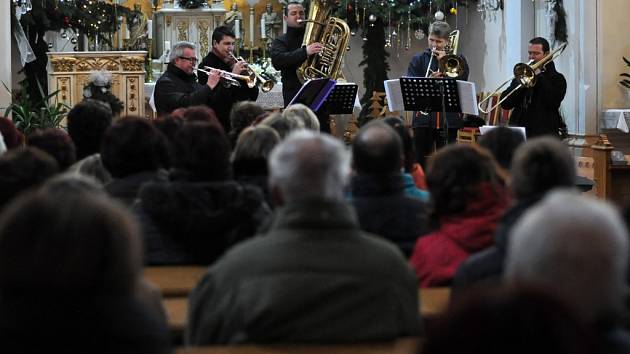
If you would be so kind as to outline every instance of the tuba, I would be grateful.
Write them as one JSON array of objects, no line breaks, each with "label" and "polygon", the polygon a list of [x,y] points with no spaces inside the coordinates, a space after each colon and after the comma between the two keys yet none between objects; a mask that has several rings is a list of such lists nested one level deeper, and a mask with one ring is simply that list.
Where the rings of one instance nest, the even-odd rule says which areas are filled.
[{"label": "tuba", "polygon": [[303,46],[318,42],[322,43],[324,48],[321,53],[309,56],[305,62],[298,69],[298,78],[303,81],[310,79],[323,78],[339,79],[343,77],[342,70],[342,63],[345,52],[348,45],[350,31],[346,22],[338,18],[332,17],[333,10],[339,5],[338,0],[312,0],[309,7],[308,18],[303,22],[306,22],[303,42]]},{"label": "tuba", "polygon": [[439,67],[439,71],[443,73],[447,77],[452,78],[456,78],[460,76],[463,72],[465,67],[463,61],[461,57],[457,56],[457,51],[459,39],[460,30],[453,30],[449,35],[449,39],[445,49],[446,55],[441,58],[438,63]]}]

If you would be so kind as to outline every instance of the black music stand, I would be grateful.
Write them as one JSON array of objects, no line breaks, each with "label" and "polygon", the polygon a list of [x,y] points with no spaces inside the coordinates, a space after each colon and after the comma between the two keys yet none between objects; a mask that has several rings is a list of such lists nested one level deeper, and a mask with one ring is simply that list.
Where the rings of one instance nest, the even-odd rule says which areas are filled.
[{"label": "black music stand", "polygon": [[436,78],[414,77],[402,77],[400,80],[403,102],[405,111],[441,112],[445,126],[444,130],[445,134],[446,144],[448,144],[448,120],[445,112],[462,113],[459,94],[457,85],[457,81],[453,78]]},{"label": "black music stand", "polygon": [[352,114],[354,109],[354,105],[358,89],[358,85],[353,83],[337,83],[326,100],[326,105],[329,114]]},{"label": "black music stand", "polygon": [[327,78],[323,78],[321,79],[311,79],[306,81],[290,102],[288,106],[297,103],[302,103],[309,107],[313,112],[317,112],[324,103],[332,91],[335,85],[335,81]]}]

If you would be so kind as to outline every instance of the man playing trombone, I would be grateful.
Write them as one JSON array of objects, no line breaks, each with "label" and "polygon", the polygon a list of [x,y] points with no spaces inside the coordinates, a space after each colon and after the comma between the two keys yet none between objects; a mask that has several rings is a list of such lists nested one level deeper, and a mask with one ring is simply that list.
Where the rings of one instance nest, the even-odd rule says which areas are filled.
[{"label": "man playing trombone", "polygon": [[219,72],[216,70],[211,71],[206,83],[202,85],[197,82],[197,78],[194,73],[197,60],[194,43],[182,41],[175,44],[170,53],[168,66],[166,72],[157,80],[154,92],[154,98],[158,116],[168,114],[178,108],[199,105],[208,105],[212,107],[216,107],[218,102],[222,101],[219,82],[220,78]]},{"label": "man playing trombone", "polygon": [[[233,73],[239,75],[247,74],[248,70],[248,65],[246,61],[242,60],[237,60],[233,54],[235,43],[235,34],[228,26],[220,26],[214,29],[212,36],[212,49],[203,59],[199,65],[198,78],[200,84],[205,84],[208,78],[207,74],[201,71],[208,67]],[[229,115],[232,107],[236,102],[248,100],[256,101],[259,93],[258,87],[254,86],[250,88],[246,83],[233,80],[224,80],[223,90],[225,91],[224,100],[217,105],[212,107],[223,125],[226,132],[230,130]]]},{"label": "man playing trombone", "polygon": [[[446,121],[440,112],[431,113],[419,112],[414,112],[412,127],[414,132],[414,142],[416,150],[417,159],[420,164],[424,165],[426,156],[430,155],[434,150],[456,140],[457,130],[463,126],[460,113],[446,113]],[[424,52],[414,55],[408,67],[407,76],[414,77],[428,77],[441,78],[446,76],[439,69],[439,63],[442,58],[453,53],[453,43],[450,43],[451,28],[447,22],[435,21],[429,26],[428,47]],[[467,81],[469,73],[469,69],[465,58],[461,55],[457,55],[461,64],[461,70],[454,79]],[[446,52],[450,45],[451,52]]]},{"label": "man playing trombone", "polygon": [[[506,109],[513,109],[509,121],[509,125],[526,127],[527,138],[543,135],[550,135],[558,137],[560,129],[566,129],[566,126],[560,114],[559,109],[566,92],[567,85],[564,76],[556,70],[552,56],[548,61],[534,71],[535,75],[535,82],[534,86],[523,85],[519,78],[515,77],[508,88],[501,95],[501,108]],[[530,40],[528,48],[529,66],[534,65],[548,56],[550,49],[548,41],[540,36]]]}]

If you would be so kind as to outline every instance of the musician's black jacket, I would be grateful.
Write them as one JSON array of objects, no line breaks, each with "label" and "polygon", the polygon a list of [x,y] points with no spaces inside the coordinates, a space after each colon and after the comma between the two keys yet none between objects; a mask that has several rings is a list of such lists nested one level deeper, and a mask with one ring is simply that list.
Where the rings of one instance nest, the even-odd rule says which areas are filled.
[{"label": "musician's black jacket", "polygon": [[[218,86],[223,86],[223,91],[225,92],[224,99],[212,107],[223,125],[226,132],[230,131],[229,115],[234,103],[247,100],[256,101],[259,93],[258,87],[248,88],[246,84],[243,82],[240,87],[232,86],[228,86],[222,83]],[[201,62],[198,67],[202,69],[206,66],[230,72],[232,71],[231,66],[218,57],[216,54],[210,51]],[[202,72],[198,71],[198,80],[201,85],[206,85],[208,79],[208,75]]]},{"label": "musician's black jacket", "polygon": [[154,99],[158,116],[170,113],[178,108],[199,105],[207,105],[211,107],[216,106],[216,102],[221,102],[225,95],[224,91],[218,84],[214,89],[210,89],[207,85],[202,85],[197,82],[197,77],[193,74],[188,74],[174,65],[173,63],[169,63],[167,69],[157,81],[154,92]]},{"label": "musician's black jacket", "polygon": [[[432,48],[428,48],[423,52],[415,55],[412,59],[408,67],[407,76],[414,77],[425,77],[430,60],[431,64],[431,71],[438,71],[438,61],[435,56],[431,62],[431,49]],[[427,115],[420,115],[414,113],[413,128],[426,127],[430,127],[434,128],[438,127],[437,116],[434,112]],[[460,128],[462,127],[461,115],[458,113],[447,113],[446,115],[449,129]],[[464,61],[464,71],[455,79],[467,81],[469,74],[469,68],[466,60],[464,56],[458,55]],[[443,128],[444,126],[443,120],[440,120],[440,124],[439,128]]]},{"label": "musician's black jacket", "polygon": [[[533,88],[520,88],[505,100],[500,106],[504,109],[513,109],[509,121],[509,125],[526,127],[527,138],[543,135],[559,136],[559,128],[565,126],[560,114],[559,109],[561,103],[564,98],[567,86],[566,81],[563,75],[556,71],[555,66],[553,62],[549,62],[541,73],[536,76],[537,82]],[[513,80],[510,86],[501,94],[501,98],[505,97],[507,93],[512,91],[518,84],[518,80]]]},{"label": "musician's black jacket", "polygon": [[301,47],[304,35],[304,28],[297,28],[287,27],[287,32],[273,41],[271,46],[270,55],[273,65],[276,69],[281,71],[282,77],[283,93],[284,105],[286,106],[300,89],[301,84],[298,79],[296,71],[307,58],[307,52],[305,47]]}]

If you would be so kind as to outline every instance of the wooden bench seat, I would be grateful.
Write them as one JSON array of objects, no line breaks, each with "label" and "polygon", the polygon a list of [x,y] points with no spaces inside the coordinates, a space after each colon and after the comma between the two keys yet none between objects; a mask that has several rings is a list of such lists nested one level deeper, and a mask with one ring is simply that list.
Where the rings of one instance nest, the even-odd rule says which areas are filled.
[{"label": "wooden bench seat", "polygon": [[144,268],[144,278],[158,288],[162,293],[163,297],[186,297],[198,283],[207,270],[208,266],[149,266]]}]

